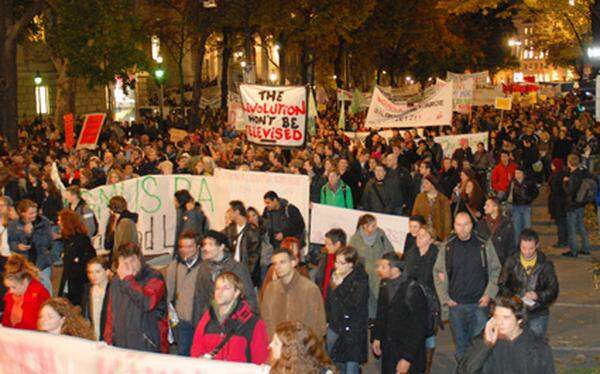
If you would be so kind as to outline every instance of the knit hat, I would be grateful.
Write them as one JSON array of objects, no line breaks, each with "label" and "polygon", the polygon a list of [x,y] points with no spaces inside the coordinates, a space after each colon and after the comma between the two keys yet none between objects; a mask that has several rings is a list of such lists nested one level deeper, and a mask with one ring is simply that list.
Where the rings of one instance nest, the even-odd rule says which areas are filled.
[{"label": "knit hat", "polygon": [[228,237],[224,234],[220,232],[213,230],[209,230],[204,236],[204,238],[212,238],[217,244],[218,245],[223,245],[228,249],[230,248],[229,241]]},{"label": "knit hat", "polygon": [[431,174],[430,174],[425,177],[425,180],[429,181],[435,188],[435,189],[439,191],[440,189],[439,181],[438,178]]}]

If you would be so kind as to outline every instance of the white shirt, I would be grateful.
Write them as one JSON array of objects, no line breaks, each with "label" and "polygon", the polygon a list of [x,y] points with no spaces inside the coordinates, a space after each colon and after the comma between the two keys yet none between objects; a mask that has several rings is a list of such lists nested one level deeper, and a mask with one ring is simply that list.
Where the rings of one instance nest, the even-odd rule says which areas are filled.
[{"label": "white shirt", "polygon": [[240,245],[241,241],[241,236],[246,224],[242,225],[243,226],[236,225],[237,227],[237,236],[235,250],[234,259],[240,263],[241,257]]}]

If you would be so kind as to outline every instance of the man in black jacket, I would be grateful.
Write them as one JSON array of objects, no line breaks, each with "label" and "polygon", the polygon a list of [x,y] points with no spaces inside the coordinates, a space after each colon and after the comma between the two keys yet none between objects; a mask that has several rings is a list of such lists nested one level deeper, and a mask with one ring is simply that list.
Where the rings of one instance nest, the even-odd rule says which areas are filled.
[{"label": "man in black jacket", "polygon": [[[523,229],[527,229],[531,227],[531,205],[532,203],[538,195],[539,191],[534,181],[526,176],[524,167],[518,165],[515,173],[515,177],[513,180],[510,188],[509,201],[512,196],[512,215],[515,234],[517,238]],[[517,241],[514,245],[518,245]]]},{"label": "man in black jacket", "polygon": [[552,263],[539,248],[539,237],[535,231],[527,229],[521,233],[519,240],[520,251],[509,257],[504,266],[499,279],[500,294],[506,296],[518,296],[523,300],[526,307],[530,330],[542,339],[546,335],[549,317],[549,306],[557,299],[559,291],[558,280]]},{"label": "man in black jacket", "polygon": [[232,247],[233,256],[235,260],[247,266],[249,273],[251,274],[254,285],[258,287],[260,284],[260,268],[261,240],[259,231],[253,224],[249,223],[246,217],[246,209],[242,201],[234,200],[229,203],[232,221],[222,232],[227,235]]},{"label": "man in black jacket", "polygon": [[[580,157],[574,154],[570,154],[567,158],[567,166],[569,171],[569,175],[563,179],[564,188],[566,195],[567,227],[569,248],[570,250],[564,253],[563,256],[572,257],[576,257],[580,254],[585,255],[589,255],[589,237],[584,224],[584,212],[586,203],[577,203],[577,196],[580,191],[582,183],[585,178],[589,177],[589,173],[584,169],[580,168]],[[582,246],[579,251],[577,247],[577,232],[582,237]]]},{"label": "man in black jacket", "polygon": [[398,155],[391,153],[386,156],[385,162],[388,169],[386,175],[386,182],[391,190],[393,191],[392,200],[392,212],[396,215],[402,215],[405,210],[409,212],[412,208],[412,198],[409,190],[411,185],[411,178],[408,170],[398,164]]},{"label": "man in black jacket", "polygon": [[305,222],[298,208],[286,200],[279,197],[275,191],[268,191],[264,196],[265,209],[263,215],[270,241],[275,249],[279,248],[280,244],[284,237],[291,236],[296,237],[301,243],[303,248],[305,241]]},{"label": "man in black jacket", "polygon": [[373,331],[373,339],[372,348],[374,355],[381,356],[382,366],[382,374],[409,373],[421,373],[425,368],[425,346],[427,319],[426,321],[428,311],[426,298],[417,283],[410,280],[406,268],[406,262],[400,260],[397,254],[391,252],[385,254],[378,263],[378,273],[383,281],[378,298],[377,315]]},{"label": "man in black jacket", "polygon": [[476,229],[478,235],[487,240],[491,240],[493,244],[499,259],[501,265],[504,265],[506,259],[516,251],[514,226],[511,223],[509,218],[502,214],[502,210],[500,202],[497,198],[488,198],[484,206],[484,210],[485,216],[477,222]]},{"label": "man in black jacket", "polygon": [[389,186],[389,181],[385,179],[386,173],[385,166],[378,164],[375,168],[375,176],[367,182],[366,187],[362,196],[360,207],[365,210],[373,212],[392,214],[393,212],[393,207],[394,191],[391,190]]}]

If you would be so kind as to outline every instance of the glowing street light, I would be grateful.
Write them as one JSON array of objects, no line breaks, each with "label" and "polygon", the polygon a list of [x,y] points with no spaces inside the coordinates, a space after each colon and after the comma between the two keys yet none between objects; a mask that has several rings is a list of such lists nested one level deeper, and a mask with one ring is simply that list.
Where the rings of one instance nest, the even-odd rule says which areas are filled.
[{"label": "glowing street light", "polygon": [[42,80],[43,81],[39,71],[37,71],[35,76],[34,77],[34,83],[36,86],[40,86],[42,84]]},{"label": "glowing street light", "polygon": [[248,65],[247,64],[246,61],[241,61],[240,64],[241,67],[244,68]]},{"label": "glowing street light", "polygon": [[160,101],[159,104],[161,121],[164,117],[164,85],[165,71],[160,64],[159,64],[155,70],[154,75],[156,79],[160,86],[160,95],[159,99]]},{"label": "glowing street light", "polygon": [[589,47],[587,50],[587,54],[590,59],[595,60],[596,60],[600,59],[600,47],[596,46],[592,46],[594,47]]},{"label": "glowing street light", "polygon": [[522,44],[519,40],[511,39],[508,41],[508,45],[511,47],[520,46]]},{"label": "glowing street light", "polygon": [[271,83],[275,83],[277,79],[277,73],[273,72],[269,74],[269,81],[270,79]]}]

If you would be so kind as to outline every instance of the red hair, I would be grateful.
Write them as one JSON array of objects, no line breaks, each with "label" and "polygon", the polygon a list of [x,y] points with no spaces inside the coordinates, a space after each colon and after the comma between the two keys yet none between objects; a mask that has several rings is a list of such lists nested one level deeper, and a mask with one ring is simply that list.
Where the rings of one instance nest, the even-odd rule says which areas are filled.
[{"label": "red hair", "polygon": [[[292,253],[293,253],[296,258],[297,261],[300,261],[300,240],[295,237],[285,237],[280,244],[280,248],[288,251]],[[294,252],[293,247],[295,245],[297,249],[298,250]]]},{"label": "red hair", "polygon": [[82,234],[87,235],[87,229],[84,224],[80,217],[77,213],[70,209],[64,209],[59,213],[59,217],[61,224],[61,233],[63,237],[67,238],[73,236],[77,234]]}]

